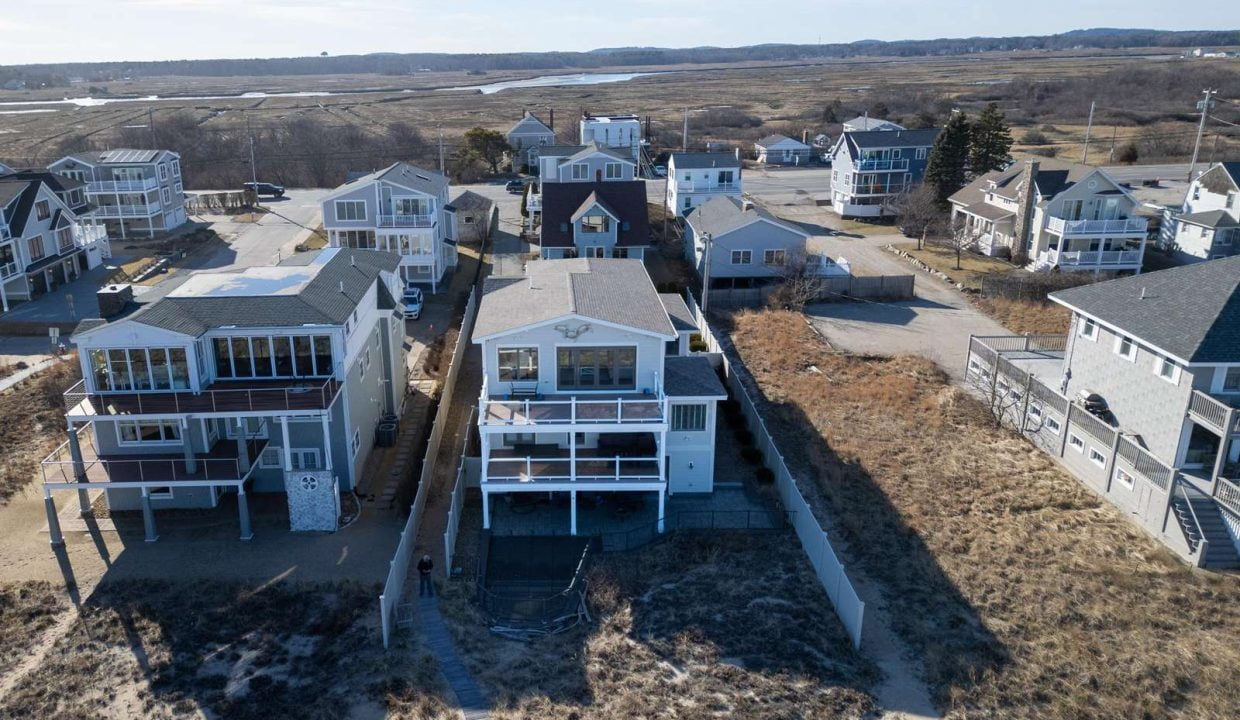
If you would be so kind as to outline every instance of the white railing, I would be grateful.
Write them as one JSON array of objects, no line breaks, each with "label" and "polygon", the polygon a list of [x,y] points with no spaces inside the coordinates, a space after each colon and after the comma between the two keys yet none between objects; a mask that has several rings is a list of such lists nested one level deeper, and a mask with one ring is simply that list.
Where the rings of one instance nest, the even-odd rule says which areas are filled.
[{"label": "white railing", "polygon": [[1223,477],[1219,477],[1215,490],[1215,499],[1232,513],[1240,517],[1240,485],[1233,481]]},{"label": "white railing", "polygon": [[1142,252],[1137,250],[1087,251],[1062,251],[1050,250],[1045,253],[1047,261],[1052,265],[1069,266],[1105,266],[1140,265],[1142,261]]},{"label": "white railing", "polygon": [[880,159],[861,159],[854,170],[860,172],[883,171],[902,171],[909,169],[909,161],[906,159],[894,159],[890,160]]},{"label": "white railing", "polygon": [[160,204],[147,204],[145,205],[99,205],[87,215],[91,216],[105,218],[144,217],[155,215],[161,212]]},{"label": "white railing", "polygon": [[797,536],[836,612],[849,634],[855,648],[860,648],[865,606],[845,572],[845,568],[832,548],[827,532],[822,527],[798,487],[794,478],[747,390],[741,381],[713,331],[691,295],[686,300],[710,352],[721,354],[728,386],[740,404],[748,426],[754,434],[756,442],[763,453],[763,461],[775,474],[777,491],[784,508],[792,519]]},{"label": "white railing", "polygon": [[1048,229],[1055,234],[1064,235],[1112,235],[1145,234],[1149,222],[1143,218],[1124,218],[1104,220],[1068,220],[1053,217],[1048,220]]},{"label": "white railing", "polygon": [[488,384],[485,379],[479,403],[479,416],[485,425],[520,426],[569,424],[595,425],[604,424],[659,424],[666,421],[666,398],[661,389],[654,395],[635,394],[633,398],[618,397],[613,399],[580,399],[590,397],[572,395],[564,399],[542,400],[535,399],[513,400],[490,400]]},{"label": "white railing", "polygon": [[627,482],[643,481],[662,482],[657,457],[579,457],[575,460],[561,456],[552,457],[488,458],[485,476],[487,484],[502,483]]},{"label": "white railing", "polygon": [[391,635],[395,625],[396,611],[403,593],[421,518],[424,511],[434,468],[450,413],[452,395],[463,360],[464,352],[469,345],[477,308],[477,288],[471,291],[441,393],[441,402],[437,410],[425,453],[417,491],[401,535],[379,599],[382,639],[385,648],[389,647]]},{"label": "white railing", "polygon": [[159,184],[158,178],[150,177],[137,179],[102,181],[94,181],[87,183],[86,193],[110,193],[143,191],[157,188]]},{"label": "white railing", "polygon": [[705,181],[706,182],[680,181],[675,185],[678,192],[725,192],[740,191],[741,187],[739,182],[726,183]]},{"label": "white railing", "polygon": [[377,227],[401,227],[424,228],[434,227],[436,220],[435,215],[427,214],[379,214],[377,220]]},{"label": "white railing", "polygon": [[87,247],[101,241],[107,241],[107,236],[106,227],[102,225],[79,223],[75,226],[74,235],[75,244],[80,247]]},{"label": "white railing", "polygon": [[527,210],[532,211],[542,211],[542,197],[541,193],[532,193],[528,196],[527,203]]},{"label": "white railing", "polygon": [[16,262],[9,262],[0,265],[0,278],[6,278],[15,275],[20,271]]}]

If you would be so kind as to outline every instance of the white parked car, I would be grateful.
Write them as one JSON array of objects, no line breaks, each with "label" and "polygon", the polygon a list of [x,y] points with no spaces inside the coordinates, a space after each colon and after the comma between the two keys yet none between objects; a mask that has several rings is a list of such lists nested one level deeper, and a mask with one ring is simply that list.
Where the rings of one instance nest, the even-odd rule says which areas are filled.
[{"label": "white parked car", "polygon": [[403,297],[404,317],[408,320],[418,320],[424,304],[423,291],[418,288],[407,288]]}]

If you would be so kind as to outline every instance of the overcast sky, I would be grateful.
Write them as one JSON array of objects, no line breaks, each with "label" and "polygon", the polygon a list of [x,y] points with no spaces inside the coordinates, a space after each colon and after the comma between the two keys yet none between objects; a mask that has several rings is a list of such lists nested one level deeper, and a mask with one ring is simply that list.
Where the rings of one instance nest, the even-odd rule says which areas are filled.
[{"label": "overcast sky", "polygon": [[76,61],[273,57],[380,52],[483,52],[575,50],[638,45],[677,47],[701,45],[733,46],[777,42],[802,43],[974,36],[1039,35],[1091,27],[1147,27],[1163,29],[1240,29],[1240,2],[1233,0],[1052,0],[1024,3],[965,0],[712,0],[624,0],[604,4],[587,0],[80,0],[4,0],[0,16],[0,64]]}]

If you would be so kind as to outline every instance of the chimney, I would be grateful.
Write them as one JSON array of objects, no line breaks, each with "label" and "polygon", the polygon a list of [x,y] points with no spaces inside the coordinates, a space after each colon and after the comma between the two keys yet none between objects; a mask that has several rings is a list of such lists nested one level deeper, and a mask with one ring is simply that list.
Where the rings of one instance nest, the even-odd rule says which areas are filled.
[{"label": "chimney", "polygon": [[1022,171],[1021,178],[1017,185],[1017,199],[1018,205],[1014,233],[1014,246],[1010,248],[1013,261],[1018,265],[1027,260],[1027,243],[1031,236],[1031,227],[1036,197],[1035,185],[1040,165],[1039,161],[1030,159],[1025,162],[1025,167]]},{"label": "chimney", "polygon": [[549,112],[549,121],[548,126],[553,132],[555,128],[555,121],[554,108],[548,108]]},{"label": "chimney", "polygon": [[736,160],[740,161],[740,148],[738,147],[734,149]]}]

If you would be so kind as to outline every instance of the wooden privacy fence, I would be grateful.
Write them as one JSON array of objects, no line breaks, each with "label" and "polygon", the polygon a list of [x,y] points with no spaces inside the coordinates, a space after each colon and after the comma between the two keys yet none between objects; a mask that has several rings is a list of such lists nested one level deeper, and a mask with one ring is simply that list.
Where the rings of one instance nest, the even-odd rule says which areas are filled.
[{"label": "wooden privacy fence", "polygon": [[471,291],[443,385],[440,404],[437,410],[423,462],[417,490],[390,566],[379,601],[383,644],[385,648],[389,647],[391,635],[395,626],[397,609],[400,603],[417,538],[418,527],[427,501],[431,476],[450,414],[452,395],[463,361],[464,354],[469,345],[477,307],[477,288]]},{"label": "wooden privacy fence", "polygon": [[[908,275],[827,277],[819,279],[820,286],[812,302],[830,302],[854,300],[905,300],[914,298],[915,275]],[[751,288],[715,288],[710,291],[710,303],[717,307],[765,307],[770,297],[780,286],[777,284]]]},{"label": "wooden privacy fence", "polygon": [[[459,460],[458,469],[452,491],[444,538],[444,558],[443,569],[446,577],[451,578],[453,560],[466,488],[477,483],[480,476],[481,462],[480,458],[468,458],[470,446],[468,433]],[[469,433],[474,424],[478,410],[472,409],[466,427],[466,432]]]},{"label": "wooden privacy fence", "polygon": [[763,462],[774,474],[777,493],[791,521],[796,534],[835,610],[856,648],[860,647],[865,606],[846,574],[845,567],[831,546],[827,532],[823,529],[803,495],[740,376],[743,365],[736,357],[730,359],[691,295],[686,300],[710,352],[720,354],[728,385],[741,407],[748,426],[763,454]]}]

